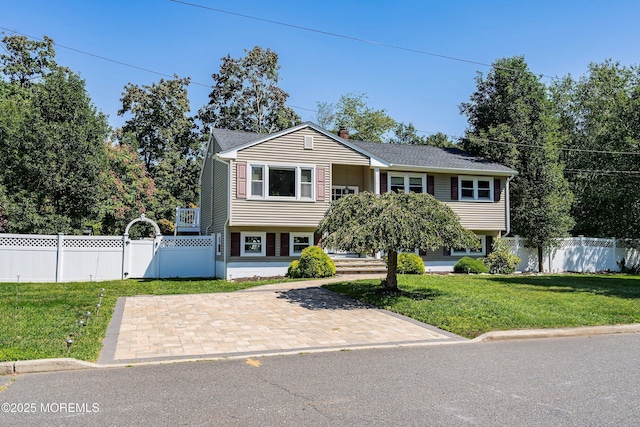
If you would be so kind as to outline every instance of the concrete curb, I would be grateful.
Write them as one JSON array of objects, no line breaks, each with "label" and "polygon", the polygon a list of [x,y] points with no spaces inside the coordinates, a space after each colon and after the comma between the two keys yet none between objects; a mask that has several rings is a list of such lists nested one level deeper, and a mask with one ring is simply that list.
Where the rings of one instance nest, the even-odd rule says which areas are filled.
[{"label": "concrete curb", "polygon": [[[468,341],[440,341],[426,344],[422,343],[397,345],[397,344],[357,347],[357,349],[394,348],[428,345],[446,345],[483,342],[493,342],[513,340],[568,337],[640,333],[640,323],[636,324],[599,326],[588,327],[497,331],[487,333]],[[45,359],[9,362],[0,362],[0,374],[20,374],[89,369],[101,369],[128,366],[134,364],[138,366],[164,364],[210,360],[225,360],[240,359],[248,357],[262,357],[266,356],[321,352],[328,351],[337,351],[338,347],[331,349],[313,350],[286,352],[286,351],[269,354],[242,355],[207,358],[168,359],[163,361],[143,362],[138,362],[126,364],[98,364],[70,358]]]},{"label": "concrete curb", "polygon": [[13,374],[14,372],[14,362],[0,362],[0,375]]},{"label": "concrete curb", "polygon": [[[62,371],[72,370],[91,369],[101,368],[101,366],[96,364],[71,358],[55,358],[53,359],[45,359],[33,360],[10,362],[6,362],[6,364],[10,366],[10,370],[6,373],[22,374],[27,373]],[[0,366],[2,366],[3,373],[5,368],[5,362]]]},{"label": "concrete curb", "polygon": [[640,324],[630,324],[626,325],[612,325],[585,327],[568,328],[546,329],[514,330],[489,332],[475,338],[470,342],[490,342],[527,339],[554,338],[565,337],[588,336],[612,334],[635,333],[640,333]]}]

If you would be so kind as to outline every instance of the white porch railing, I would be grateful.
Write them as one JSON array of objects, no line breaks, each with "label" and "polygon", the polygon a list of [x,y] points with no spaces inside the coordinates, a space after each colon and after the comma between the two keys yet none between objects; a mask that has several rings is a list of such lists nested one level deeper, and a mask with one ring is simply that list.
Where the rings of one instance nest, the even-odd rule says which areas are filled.
[{"label": "white porch railing", "polygon": [[200,208],[186,208],[176,207],[176,218],[174,235],[180,232],[199,232],[200,228]]}]

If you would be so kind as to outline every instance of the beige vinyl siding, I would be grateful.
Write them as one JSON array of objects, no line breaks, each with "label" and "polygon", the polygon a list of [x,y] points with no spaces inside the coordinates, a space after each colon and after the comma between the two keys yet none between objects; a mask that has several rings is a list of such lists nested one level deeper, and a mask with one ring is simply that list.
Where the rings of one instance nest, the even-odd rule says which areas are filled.
[{"label": "beige vinyl siding", "polygon": [[359,192],[366,191],[365,183],[366,177],[370,169],[367,167],[355,166],[338,164],[334,164],[332,168],[332,186],[358,186]]},{"label": "beige vinyl siding", "polygon": [[[236,199],[236,161],[231,162],[231,219],[230,224],[234,226],[251,225],[302,227],[316,227],[328,208],[331,198],[331,164],[347,164],[369,166],[369,158],[311,129],[302,129],[296,132],[255,145],[238,152],[237,161],[250,162],[262,162],[274,164],[299,165],[312,165],[326,170],[324,201],[304,201],[260,200]],[[304,136],[314,136],[313,150],[304,150]]]},{"label": "beige vinyl siding", "polygon": [[[219,161],[215,161],[213,176],[213,192],[214,196],[213,215],[213,222],[212,233],[221,233],[224,237],[224,226],[227,220],[228,208],[228,191],[229,186],[228,177],[228,165]],[[224,254],[215,256],[217,260],[223,260]]]},{"label": "beige vinyl siding", "polygon": [[459,175],[438,174],[434,174],[435,197],[449,205],[452,209],[460,218],[461,224],[465,227],[474,230],[506,230],[506,223],[505,200],[506,199],[505,186],[506,179],[494,177],[501,180],[501,196],[499,202],[479,202],[455,201],[451,199],[451,177]]},{"label": "beige vinyl siding", "polygon": [[200,194],[200,234],[203,235],[207,234],[207,228],[211,224],[213,215],[212,203],[213,189],[213,169],[215,161],[211,155],[212,147],[210,146],[204,160],[205,161],[202,174]]}]

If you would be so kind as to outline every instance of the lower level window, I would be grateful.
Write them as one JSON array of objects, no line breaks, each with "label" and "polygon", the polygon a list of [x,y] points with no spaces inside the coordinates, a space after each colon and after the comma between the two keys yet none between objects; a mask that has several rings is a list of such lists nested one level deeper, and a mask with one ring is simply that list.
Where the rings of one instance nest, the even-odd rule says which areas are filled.
[{"label": "lower level window", "polygon": [[256,232],[242,232],[241,235],[241,256],[266,256],[266,233]]},{"label": "lower level window", "polygon": [[451,250],[451,255],[457,256],[462,255],[460,256],[471,255],[471,256],[475,255],[479,256],[486,255],[486,236],[482,235],[478,235],[481,245],[477,248],[455,248]]},{"label": "lower level window", "polygon": [[300,255],[302,251],[313,244],[313,233],[291,233],[290,236],[291,241],[290,244],[290,255]]}]

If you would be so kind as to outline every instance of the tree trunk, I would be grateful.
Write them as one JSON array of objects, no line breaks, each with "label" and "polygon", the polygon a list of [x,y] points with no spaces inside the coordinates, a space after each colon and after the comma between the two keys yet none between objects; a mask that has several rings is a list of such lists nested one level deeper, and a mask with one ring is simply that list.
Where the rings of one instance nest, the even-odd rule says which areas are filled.
[{"label": "tree trunk", "polygon": [[398,292],[397,279],[397,273],[396,275],[397,267],[397,257],[398,255],[396,251],[389,251],[388,254],[387,271],[387,275],[386,279],[382,283],[384,290]]},{"label": "tree trunk", "polygon": [[544,271],[543,260],[543,249],[540,245],[537,249],[538,261],[538,272],[542,273]]}]

